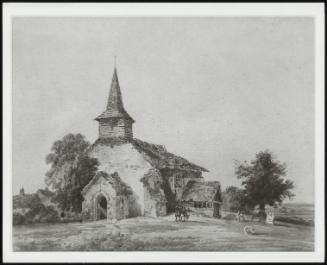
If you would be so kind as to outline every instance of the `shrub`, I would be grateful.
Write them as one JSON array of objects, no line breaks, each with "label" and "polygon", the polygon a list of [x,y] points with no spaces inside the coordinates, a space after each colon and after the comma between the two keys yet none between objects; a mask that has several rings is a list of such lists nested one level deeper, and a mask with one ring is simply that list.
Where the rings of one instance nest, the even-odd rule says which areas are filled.
[{"label": "shrub", "polygon": [[40,204],[33,205],[28,211],[25,215],[25,223],[30,224],[35,223],[40,221],[40,217],[39,215],[45,208],[45,206],[44,205],[40,203]]},{"label": "shrub", "polygon": [[224,216],[223,215],[222,219],[229,220],[237,220],[237,216],[234,214],[228,214]]},{"label": "shrub", "polygon": [[25,223],[25,218],[23,214],[19,213],[13,213],[13,225],[20,225]]},{"label": "shrub", "polygon": [[57,212],[53,206],[46,206],[41,213],[40,222],[45,223],[49,223],[58,222],[60,220],[58,212]]},{"label": "shrub", "polygon": [[38,205],[33,205],[33,207],[28,210],[25,215],[18,213],[14,213],[13,216],[13,224],[16,225],[23,224],[44,223],[58,222],[60,220],[58,212],[57,212],[53,206],[45,206],[42,204],[36,204]]}]

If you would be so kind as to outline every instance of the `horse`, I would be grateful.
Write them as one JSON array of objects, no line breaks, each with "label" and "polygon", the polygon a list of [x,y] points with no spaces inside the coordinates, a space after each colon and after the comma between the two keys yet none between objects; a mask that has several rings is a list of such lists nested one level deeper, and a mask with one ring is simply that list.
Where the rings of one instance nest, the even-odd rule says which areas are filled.
[{"label": "horse", "polygon": [[182,207],[181,214],[181,218],[183,222],[187,221],[188,220],[190,215],[189,214],[186,208],[184,207]]},{"label": "horse", "polygon": [[186,208],[182,206],[176,206],[175,211],[175,219],[176,223],[179,219],[179,221],[183,221],[184,222],[188,220],[189,216],[189,215]]}]

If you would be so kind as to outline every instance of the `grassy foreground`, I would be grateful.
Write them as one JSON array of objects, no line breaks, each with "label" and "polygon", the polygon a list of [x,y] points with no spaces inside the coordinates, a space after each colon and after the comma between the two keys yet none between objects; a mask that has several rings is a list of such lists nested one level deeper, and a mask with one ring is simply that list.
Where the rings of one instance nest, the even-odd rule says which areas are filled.
[{"label": "grassy foreground", "polygon": [[[121,220],[114,223],[104,220],[93,222],[83,223],[51,224],[43,224],[13,227],[13,251],[20,251],[127,251],[233,251],[314,251],[314,227],[299,226],[287,224],[283,225],[270,225],[247,222],[241,223],[231,220],[216,219],[196,216],[192,216],[188,222],[174,222],[174,215],[158,218],[139,217]],[[253,225],[256,235],[244,235],[243,228],[247,225]]]}]

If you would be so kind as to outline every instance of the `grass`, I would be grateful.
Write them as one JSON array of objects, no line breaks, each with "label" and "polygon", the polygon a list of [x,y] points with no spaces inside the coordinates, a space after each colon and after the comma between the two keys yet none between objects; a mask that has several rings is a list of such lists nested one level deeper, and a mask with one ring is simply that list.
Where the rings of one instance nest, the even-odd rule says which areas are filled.
[{"label": "grass", "polygon": [[[157,218],[140,217],[121,220],[114,223],[105,220],[85,223],[50,224],[26,225],[13,227],[13,245],[14,251],[314,251],[314,228],[310,227],[291,224],[275,226],[251,222],[241,223],[231,220],[216,219],[198,216],[192,216],[188,222],[175,222],[173,215]],[[243,230],[245,225],[253,225],[257,235],[244,235]]]}]

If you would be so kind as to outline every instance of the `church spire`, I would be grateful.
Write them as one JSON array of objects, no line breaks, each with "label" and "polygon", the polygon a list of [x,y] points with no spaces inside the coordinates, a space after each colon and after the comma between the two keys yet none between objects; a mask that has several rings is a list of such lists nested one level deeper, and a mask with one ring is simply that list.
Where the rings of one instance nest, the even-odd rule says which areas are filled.
[{"label": "church spire", "polygon": [[117,70],[115,66],[112,79],[111,86],[107,103],[107,110],[114,110],[121,111],[125,108],[123,108],[123,104],[120,87],[118,79]]},{"label": "church spire", "polygon": [[124,108],[123,103],[118,77],[116,66],[115,65],[109,94],[107,102],[106,110],[100,115],[95,119],[100,123],[99,126],[100,137],[121,137],[132,138],[132,123],[135,122],[132,117],[128,114]]}]

